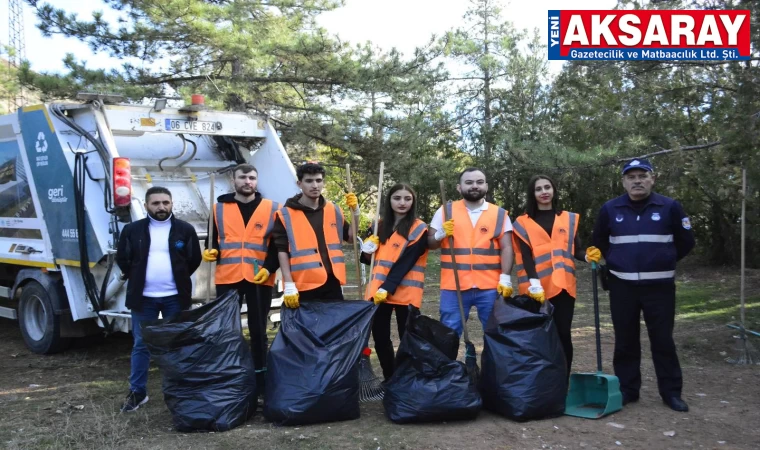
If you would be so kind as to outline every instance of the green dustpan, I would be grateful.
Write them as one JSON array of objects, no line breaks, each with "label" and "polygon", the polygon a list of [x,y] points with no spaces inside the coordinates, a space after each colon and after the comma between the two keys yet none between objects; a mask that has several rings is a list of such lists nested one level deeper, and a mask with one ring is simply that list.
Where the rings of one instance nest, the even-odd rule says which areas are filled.
[{"label": "green dustpan", "polygon": [[597,279],[597,265],[592,262],[593,293],[595,320],[597,363],[597,373],[581,373],[571,374],[569,390],[566,400],[565,414],[582,418],[597,419],[618,411],[622,409],[622,395],[620,391],[619,381],[616,376],[604,374],[602,368],[599,309]]}]

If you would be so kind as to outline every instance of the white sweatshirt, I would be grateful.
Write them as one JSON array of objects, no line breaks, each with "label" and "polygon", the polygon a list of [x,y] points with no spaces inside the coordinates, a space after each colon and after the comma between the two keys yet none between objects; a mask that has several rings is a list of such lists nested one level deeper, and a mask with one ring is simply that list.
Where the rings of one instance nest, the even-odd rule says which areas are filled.
[{"label": "white sweatshirt", "polygon": [[151,242],[148,256],[146,272],[145,285],[143,291],[143,296],[148,297],[166,297],[178,294],[173,274],[169,250],[169,235],[171,228],[171,216],[164,221],[158,221],[149,216],[149,230]]}]

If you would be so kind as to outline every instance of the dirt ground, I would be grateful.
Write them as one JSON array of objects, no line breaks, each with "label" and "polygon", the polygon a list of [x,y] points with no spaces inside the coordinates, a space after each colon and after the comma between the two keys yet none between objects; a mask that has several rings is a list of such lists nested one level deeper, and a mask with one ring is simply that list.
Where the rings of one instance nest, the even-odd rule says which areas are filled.
[{"label": "dirt ground", "polygon": [[[171,416],[161,397],[160,372],[152,367],[149,384],[150,402],[134,414],[119,414],[119,407],[128,389],[131,338],[127,335],[80,341],[62,355],[38,356],[25,349],[17,323],[0,319],[0,448],[19,449],[226,449],[249,448],[286,449],[601,449],[618,448],[643,449],[695,448],[706,449],[760,449],[760,366],[734,366],[724,360],[736,354],[734,332],[724,326],[737,317],[738,279],[734,270],[715,271],[692,266],[681,270],[679,277],[679,314],[676,326],[676,338],[685,381],[683,396],[691,408],[689,413],[675,413],[663,405],[659,399],[644,326],[642,326],[643,384],[640,401],[598,421],[567,417],[518,424],[484,410],[475,421],[419,425],[395,425],[385,418],[381,402],[362,404],[360,420],[298,427],[276,427],[264,421],[260,411],[243,426],[225,433],[178,433],[172,430]],[[583,267],[574,324],[575,372],[595,371],[592,305],[588,270]],[[760,272],[751,272],[747,291],[750,297],[749,320],[757,330],[760,323]],[[612,374],[612,335],[606,296],[602,296],[604,370]],[[438,318],[437,279],[428,280],[423,313]],[[469,328],[476,345],[482,346],[482,332],[478,321],[470,319]]]}]

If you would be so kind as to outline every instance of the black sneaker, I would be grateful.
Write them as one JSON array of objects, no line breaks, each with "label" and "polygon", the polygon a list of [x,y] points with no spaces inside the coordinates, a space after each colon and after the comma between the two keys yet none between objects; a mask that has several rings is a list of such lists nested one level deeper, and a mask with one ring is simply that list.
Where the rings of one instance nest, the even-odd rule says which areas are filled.
[{"label": "black sneaker", "polygon": [[148,402],[149,398],[146,394],[142,394],[130,391],[126,398],[124,403],[121,408],[121,412],[133,412],[137,410],[142,405]]}]

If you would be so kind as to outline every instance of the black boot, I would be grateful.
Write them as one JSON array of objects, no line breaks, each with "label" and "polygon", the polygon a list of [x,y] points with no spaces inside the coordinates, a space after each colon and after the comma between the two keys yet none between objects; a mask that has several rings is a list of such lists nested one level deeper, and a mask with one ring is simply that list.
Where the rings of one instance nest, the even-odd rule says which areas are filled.
[{"label": "black boot", "polygon": [[376,353],[381,366],[384,379],[385,382],[392,376],[394,369],[395,358],[393,345],[390,341],[386,344],[380,346],[376,345],[375,348]]},{"label": "black boot", "polygon": [[256,386],[257,390],[258,402],[260,406],[264,404],[264,399],[266,380],[266,371],[265,367],[260,373],[257,369],[256,378]]},{"label": "black boot", "polygon": [[679,412],[688,412],[689,409],[687,404],[678,396],[673,396],[669,397],[663,397],[663,402],[667,405],[673,410]]}]

